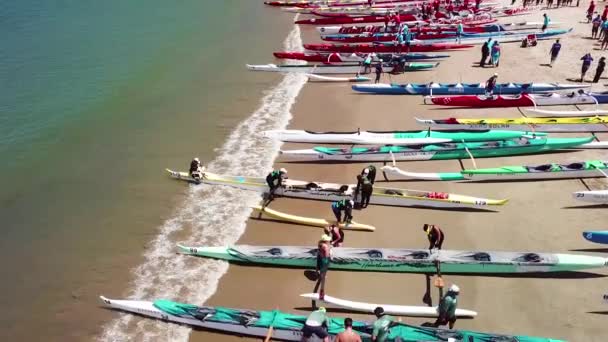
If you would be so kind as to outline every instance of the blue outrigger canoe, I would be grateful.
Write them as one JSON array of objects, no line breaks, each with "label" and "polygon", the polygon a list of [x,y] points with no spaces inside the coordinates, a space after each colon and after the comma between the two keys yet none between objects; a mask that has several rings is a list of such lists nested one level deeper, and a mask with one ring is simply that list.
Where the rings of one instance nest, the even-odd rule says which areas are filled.
[{"label": "blue outrigger canoe", "polygon": [[[365,93],[393,95],[481,95],[485,94],[485,83],[445,83],[413,84],[410,83],[406,84],[361,84],[353,85],[352,90]],[[495,86],[494,94],[505,94],[514,95],[524,93],[539,93],[586,88],[590,86],[579,84],[540,83],[502,83]]]},{"label": "blue outrigger canoe", "polygon": [[603,244],[608,244],[608,231],[587,231],[583,232],[583,237],[587,240],[591,242]]}]

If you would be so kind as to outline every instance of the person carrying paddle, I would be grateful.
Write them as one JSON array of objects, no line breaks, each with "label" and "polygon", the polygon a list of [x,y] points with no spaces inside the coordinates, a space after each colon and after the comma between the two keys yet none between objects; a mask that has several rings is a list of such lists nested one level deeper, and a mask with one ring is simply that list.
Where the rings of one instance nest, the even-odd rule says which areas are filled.
[{"label": "person carrying paddle", "polygon": [[584,77],[590,66],[593,60],[593,59],[590,53],[586,53],[581,59],[583,62],[581,70],[581,75],[580,82],[582,82],[584,81]]},{"label": "person carrying paddle", "polygon": [[390,316],[385,314],[383,307],[375,307],[374,313],[377,319],[373,324],[373,330],[371,338],[372,342],[384,342],[388,339],[390,331],[391,324],[394,322],[394,318]]},{"label": "person carrying paddle", "polygon": [[362,342],[360,335],[353,331],[352,328],[353,321],[352,318],[348,317],[344,319],[344,331],[338,334],[337,334],[336,338],[333,342]]},{"label": "person carrying paddle", "polygon": [[325,342],[330,342],[329,335],[327,328],[330,324],[330,320],[326,313],[326,310],[323,306],[318,309],[310,313],[305,322],[302,332],[303,333],[301,341],[308,341],[314,335],[318,338],[322,339]]},{"label": "person carrying paddle", "polygon": [[[352,219],[352,210],[354,205],[354,201],[352,200],[343,199],[343,200],[332,202],[331,207],[334,214],[338,223],[342,223],[346,222],[349,223]],[[342,211],[344,211],[344,221],[342,221]]]},{"label": "person carrying paddle", "polygon": [[331,239],[330,243],[332,247],[342,247],[342,245],[344,241],[344,237],[345,237],[343,229],[339,227],[335,224],[328,225],[330,226],[325,227],[325,235],[327,235],[331,237]]},{"label": "person carrying paddle", "polygon": [[324,234],[318,243],[317,260],[316,271],[318,275],[318,279],[315,288],[315,293],[318,289],[319,293],[319,299],[323,301],[325,292],[324,292],[326,276],[331,262],[332,248],[330,243],[332,238],[328,235]]},{"label": "person carrying paddle", "polygon": [[203,167],[201,162],[200,162],[199,158],[196,157],[191,161],[189,169],[189,175],[194,179],[199,182],[202,177],[202,172],[204,171],[204,167]]},{"label": "person carrying paddle", "polygon": [[605,60],[607,59],[605,57],[601,57],[598,63],[598,66],[597,66],[595,75],[593,81],[593,83],[598,83],[601,76],[605,68],[606,64]]},{"label": "person carrying paddle", "polygon": [[495,74],[486,81],[485,90],[486,96],[493,96],[494,90],[496,85],[498,74],[499,73],[493,73]]},{"label": "person carrying paddle", "polygon": [[284,179],[287,179],[287,171],[284,167],[279,170],[274,170],[266,176],[266,181],[269,188],[269,194],[268,199],[271,200],[274,198],[274,194],[279,187],[283,186]]},{"label": "person carrying paddle", "polygon": [[460,291],[458,285],[452,284],[445,296],[441,300],[438,307],[438,311],[439,315],[434,325],[436,327],[443,325],[449,324],[449,329],[453,329],[454,325],[456,321],[457,297]]},{"label": "person carrying paddle", "polygon": [[445,235],[441,229],[435,225],[425,224],[423,226],[423,230],[427,235],[429,242],[429,250],[436,248],[441,250]]},{"label": "person carrying paddle", "polygon": [[552,67],[554,62],[557,58],[562,47],[559,39],[557,39],[550,49],[550,54],[551,58],[549,66]]}]

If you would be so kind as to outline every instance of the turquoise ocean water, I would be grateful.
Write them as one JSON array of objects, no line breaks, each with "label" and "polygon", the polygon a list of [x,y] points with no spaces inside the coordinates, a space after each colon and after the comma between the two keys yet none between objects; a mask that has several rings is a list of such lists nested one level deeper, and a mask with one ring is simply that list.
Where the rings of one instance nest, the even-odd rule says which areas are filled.
[{"label": "turquoise ocean water", "polygon": [[43,330],[46,340],[89,340],[101,332],[100,325],[112,315],[98,307],[96,297],[100,293],[124,294],[128,291],[132,269],[142,261],[142,251],[158,232],[158,228],[184,201],[183,187],[178,187],[163,174],[164,167],[185,168],[190,158],[200,156],[204,161],[214,158],[215,151],[238,124],[257,108],[265,91],[279,82],[281,76],[246,73],[244,63],[265,63],[272,60],[271,51],[280,49],[293,17],[265,8],[260,1],[247,0],[121,1],[117,0],[97,1],[12,1],[0,0],[0,190],[0,270],[1,340],[34,340]]}]

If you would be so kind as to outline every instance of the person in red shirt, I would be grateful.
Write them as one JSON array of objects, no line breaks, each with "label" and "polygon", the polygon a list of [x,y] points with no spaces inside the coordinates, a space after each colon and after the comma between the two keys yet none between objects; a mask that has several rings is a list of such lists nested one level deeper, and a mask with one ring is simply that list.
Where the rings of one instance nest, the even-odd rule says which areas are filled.
[{"label": "person in red shirt", "polygon": [[440,250],[444,241],[444,234],[440,228],[435,225],[424,224],[423,229],[424,231],[427,235],[429,242],[429,250],[436,248]]},{"label": "person in red shirt", "polygon": [[607,5],[604,9],[601,17],[602,21],[606,21],[606,20],[608,17],[608,7]]}]

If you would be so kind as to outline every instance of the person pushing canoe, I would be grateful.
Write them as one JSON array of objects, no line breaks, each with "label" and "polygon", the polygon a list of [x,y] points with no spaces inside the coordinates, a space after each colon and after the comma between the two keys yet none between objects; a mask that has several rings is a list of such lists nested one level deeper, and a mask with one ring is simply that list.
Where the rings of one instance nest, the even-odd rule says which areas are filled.
[{"label": "person pushing canoe", "polygon": [[202,177],[202,173],[204,172],[204,168],[202,164],[199,159],[199,158],[196,157],[191,161],[189,171],[189,175],[198,182]]},{"label": "person pushing canoe", "polygon": [[388,340],[391,325],[394,321],[393,317],[385,314],[383,307],[375,307],[374,313],[378,319],[373,323],[372,339],[371,337],[372,342],[384,342]]},{"label": "person pushing canoe", "polygon": [[489,96],[493,96],[494,90],[496,86],[498,75],[498,73],[494,73],[494,75],[487,80],[486,83],[485,88],[486,96],[491,97]]},{"label": "person pushing canoe", "polygon": [[301,341],[308,341],[314,335],[319,338],[324,342],[330,342],[328,331],[327,333],[327,328],[330,324],[330,321],[326,314],[326,310],[324,307],[320,307],[319,309],[312,312],[308,316],[302,329],[302,333],[303,333]]},{"label": "person pushing canoe", "polygon": [[266,176],[266,181],[269,188],[269,194],[268,199],[271,200],[274,198],[274,194],[279,187],[283,186],[284,179],[287,179],[287,171],[284,167],[279,170],[274,170]]},{"label": "person pushing canoe", "polygon": [[429,250],[436,248],[441,250],[444,239],[444,234],[440,228],[435,225],[425,224],[423,226],[423,230],[427,235],[429,242]]},{"label": "person pushing canoe", "polygon": [[456,321],[457,297],[459,294],[460,290],[457,285],[453,284],[445,295],[441,300],[438,307],[438,312],[439,316],[434,324],[435,327],[440,327],[438,326],[449,324],[449,329],[453,329],[454,325]]},{"label": "person pushing canoe", "polygon": [[[354,206],[354,201],[345,199],[336,202],[332,202],[331,207],[334,214],[338,223],[350,223],[353,217],[352,214],[352,210]],[[342,219],[342,213],[344,210],[344,222]]]}]

